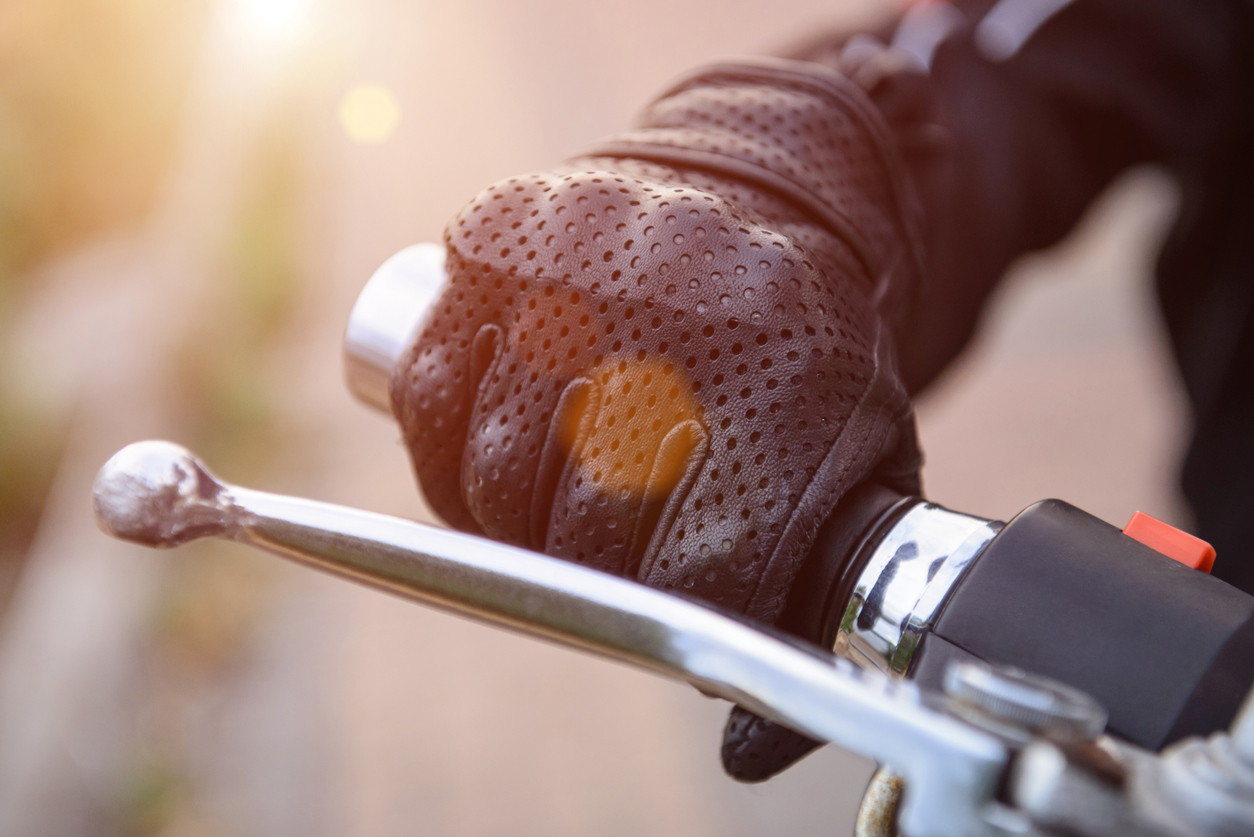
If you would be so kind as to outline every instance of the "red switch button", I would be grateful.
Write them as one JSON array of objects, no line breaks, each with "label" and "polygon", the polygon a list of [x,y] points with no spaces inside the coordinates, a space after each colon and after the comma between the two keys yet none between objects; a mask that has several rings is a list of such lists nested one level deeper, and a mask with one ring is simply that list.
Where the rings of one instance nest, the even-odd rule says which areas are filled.
[{"label": "red switch button", "polygon": [[1217,553],[1209,543],[1137,510],[1122,532],[1137,541],[1191,568],[1210,573]]}]

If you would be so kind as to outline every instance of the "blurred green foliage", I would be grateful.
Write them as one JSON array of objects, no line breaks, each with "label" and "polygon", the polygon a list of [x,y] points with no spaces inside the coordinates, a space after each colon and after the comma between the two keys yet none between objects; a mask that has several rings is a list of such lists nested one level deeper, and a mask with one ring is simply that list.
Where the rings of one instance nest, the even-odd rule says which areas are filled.
[{"label": "blurred green foliage", "polygon": [[[34,530],[60,457],[68,416],[49,416],[22,389],[4,338],[16,320],[42,266],[102,238],[140,230],[155,208],[178,147],[182,110],[212,0],[0,0],[0,614]],[[275,101],[259,140],[251,150],[239,200],[213,264],[214,292],[179,351],[173,380],[161,383],[175,408],[174,437],[196,449],[234,481],[257,478],[284,447],[285,435],[275,393],[273,359],[299,288],[304,169],[295,103]],[[219,543],[203,543],[171,556],[153,607],[149,646],[144,651],[146,684],[136,732],[133,769],[119,779],[119,797],[111,801],[119,832],[130,835],[213,834],[216,830],[198,819],[195,730],[206,711],[203,699],[246,658],[257,623],[268,613],[270,562]]]},{"label": "blurred green foliage", "polygon": [[203,333],[191,336],[177,365],[178,379],[173,385],[186,437],[192,447],[235,480],[246,481],[258,476],[282,441],[268,363],[294,301],[300,273],[300,212],[304,176],[300,146],[291,126],[299,122],[281,111],[271,118],[254,151],[244,181],[244,194],[228,235],[221,245],[212,310],[200,319]]},{"label": "blurred green foliage", "polygon": [[[0,5],[0,336],[8,333],[39,266],[102,234],[138,226],[154,202],[174,149],[182,102],[209,4],[208,0],[5,0]],[[32,535],[60,455],[66,419],[39,410],[18,382],[23,379],[0,339],[0,607],[6,597]]]},{"label": "blurred green foliage", "polygon": [[[221,247],[214,296],[200,320],[201,332],[187,335],[170,390],[177,408],[182,439],[234,482],[259,481],[285,443],[284,427],[274,386],[273,351],[280,342],[299,288],[304,170],[298,137],[289,128],[296,121],[275,116],[253,151],[241,203]],[[172,557],[156,607],[155,634],[161,657],[174,668],[211,675],[233,664],[263,610],[270,560],[221,542],[210,540],[191,544]]]},{"label": "blurred green foliage", "polygon": [[167,831],[170,823],[176,821],[187,794],[186,782],[178,775],[168,769],[161,759],[154,758],[134,771],[129,785],[126,789],[126,803],[124,807],[122,822],[123,833],[130,835],[157,835]]},{"label": "blurred green foliage", "polygon": [[[188,335],[171,391],[185,440],[233,482],[258,480],[284,445],[284,429],[273,386],[272,357],[294,305],[300,274],[303,155],[288,114],[276,114],[253,152],[241,204],[221,248],[215,296],[201,318],[202,333]],[[272,559],[221,541],[205,540],[185,546],[170,556],[154,606],[149,656],[151,714],[140,733],[134,770],[120,803],[124,833],[136,837],[221,833],[200,819],[193,738],[204,713],[199,701],[247,660],[258,623],[267,615],[275,563]]]}]

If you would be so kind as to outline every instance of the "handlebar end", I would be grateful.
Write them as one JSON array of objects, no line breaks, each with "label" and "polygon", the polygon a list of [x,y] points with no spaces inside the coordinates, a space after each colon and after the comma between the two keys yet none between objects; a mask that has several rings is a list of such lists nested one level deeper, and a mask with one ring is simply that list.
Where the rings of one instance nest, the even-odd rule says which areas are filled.
[{"label": "handlebar end", "polygon": [[446,283],[445,249],[441,244],[423,243],[408,247],[391,257],[374,273],[361,292],[350,315],[345,334],[343,348],[345,381],[351,393],[363,403],[391,415],[390,383],[393,371],[401,355],[408,346],[427,312]]}]

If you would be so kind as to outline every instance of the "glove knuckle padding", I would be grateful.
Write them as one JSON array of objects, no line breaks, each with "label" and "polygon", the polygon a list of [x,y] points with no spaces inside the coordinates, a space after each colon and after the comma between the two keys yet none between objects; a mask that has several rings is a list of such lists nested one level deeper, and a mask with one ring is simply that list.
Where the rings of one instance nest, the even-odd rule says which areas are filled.
[{"label": "glove knuckle padding", "polygon": [[452,524],[692,595],[773,622],[801,561],[837,499],[902,443],[910,447],[908,402],[896,379],[889,336],[876,305],[913,279],[912,236],[865,113],[828,88],[743,77],[727,70],[683,83],[648,112],[645,129],[602,145],[597,158],[495,184],[459,213],[446,229],[449,283],[393,377],[393,401],[419,478],[433,508]]},{"label": "glove knuckle padding", "polygon": [[779,193],[817,220],[856,254],[875,286],[873,297],[893,296],[886,307],[900,308],[917,283],[921,262],[920,208],[908,191],[904,172],[884,121],[863,93],[840,75],[809,64],[763,59],[750,62],[716,66],[697,71],[680,81],[645,112],[642,128],[600,144],[600,151],[718,170]]}]

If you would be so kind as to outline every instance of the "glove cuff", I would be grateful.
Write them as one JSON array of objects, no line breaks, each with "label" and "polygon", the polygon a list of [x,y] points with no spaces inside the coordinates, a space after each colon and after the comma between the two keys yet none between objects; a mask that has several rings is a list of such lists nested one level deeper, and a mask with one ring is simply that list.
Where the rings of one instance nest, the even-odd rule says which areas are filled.
[{"label": "glove cuff", "polygon": [[917,288],[922,269],[921,214],[888,126],[865,93],[842,75],[819,64],[764,58],[707,66],[682,77],[644,112],[639,129],[604,140],[588,151],[587,156],[630,158],[717,173],[777,194],[843,241],[864,267],[873,284],[871,296],[882,316],[895,323],[903,316]]}]

